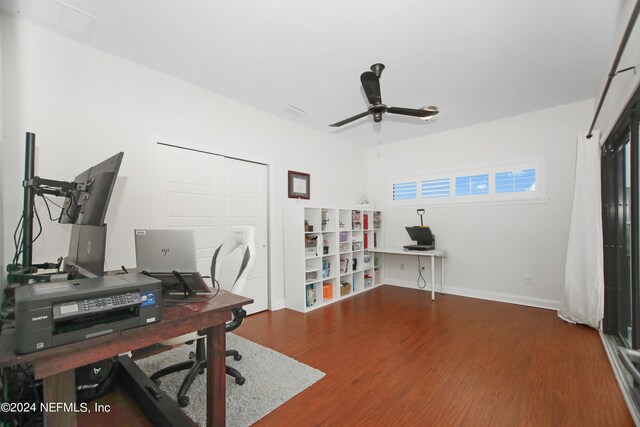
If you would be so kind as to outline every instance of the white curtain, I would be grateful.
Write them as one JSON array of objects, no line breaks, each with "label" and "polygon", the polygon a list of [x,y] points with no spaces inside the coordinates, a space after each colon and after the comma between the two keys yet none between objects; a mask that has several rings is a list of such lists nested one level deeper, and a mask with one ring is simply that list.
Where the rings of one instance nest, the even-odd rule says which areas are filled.
[{"label": "white curtain", "polygon": [[589,325],[594,328],[598,328],[603,317],[604,303],[603,254],[602,219],[601,214],[600,133],[595,131],[590,139],[585,134],[578,136],[574,196],[565,268],[565,286],[558,313],[559,317],[569,322]]}]

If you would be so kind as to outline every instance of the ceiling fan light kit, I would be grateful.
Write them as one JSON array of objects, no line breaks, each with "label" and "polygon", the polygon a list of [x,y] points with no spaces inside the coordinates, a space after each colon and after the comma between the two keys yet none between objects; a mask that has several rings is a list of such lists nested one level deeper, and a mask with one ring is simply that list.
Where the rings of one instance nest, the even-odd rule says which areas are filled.
[{"label": "ceiling fan light kit", "polygon": [[371,114],[375,123],[381,122],[383,113],[387,113],[421,118],[426,121],[436,115],[439,111],[437,107],[431,106],[420,109],[416,109],[397,107],[389,107],[382,103],[380,88],[380,77],[385,67],[383,64],[378,63],[371,65],[370,70],[361,74],[360,79],[369,104],[368,110],[364,112],[330,125],[333,127],[339,127],[364,117]]}]

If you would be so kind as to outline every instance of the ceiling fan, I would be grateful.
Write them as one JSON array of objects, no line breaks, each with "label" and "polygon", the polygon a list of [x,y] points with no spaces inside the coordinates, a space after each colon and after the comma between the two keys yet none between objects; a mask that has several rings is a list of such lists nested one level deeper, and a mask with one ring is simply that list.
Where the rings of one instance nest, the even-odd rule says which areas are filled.
[{"label": "ceiling fan", "polygon": [[362,113],[330,125],[333,127],[339,127],[369,115],[373,115],[374,122],[380,122],[382,119],[382,113],[388,113],[416,117],[427,120],[439,113],[438,107],[431,106],[420,109],[415,109],[396,107],[389,107],[381,102],[380,83],[379,81],[381,74],[385,67],[383,64],[377,63],[370,67],[371,71],[367,71],[361,74],[360,79],[365,93],[370,104],[368,110]]}]

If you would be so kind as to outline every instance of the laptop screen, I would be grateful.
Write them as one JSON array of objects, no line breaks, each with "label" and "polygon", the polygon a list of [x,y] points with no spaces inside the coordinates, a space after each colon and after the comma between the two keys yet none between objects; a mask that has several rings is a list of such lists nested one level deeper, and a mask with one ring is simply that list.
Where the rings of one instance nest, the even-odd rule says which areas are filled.
[{"label": "laptop screen", "polygon": [[136,264],[138,272],[161,273],[169,273],[173,271],[177,271],[183,273],[188,273],[197,272],[196,263],[196,259],[195,240],[193,230],[175,229],[153,230],[136,229],[134,232],[135,238]]}]

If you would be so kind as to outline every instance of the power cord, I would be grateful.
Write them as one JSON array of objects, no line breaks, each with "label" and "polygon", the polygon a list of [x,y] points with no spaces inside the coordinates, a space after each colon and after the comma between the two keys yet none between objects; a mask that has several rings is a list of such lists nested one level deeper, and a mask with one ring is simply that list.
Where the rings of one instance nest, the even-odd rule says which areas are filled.
[{"label": "power cord", "polygon": [[[417,284],[418,288],[423,289],[426,287],[427,283],[422,273],[424,267],[421,266],[420,256],[417,256],[418,262],[418,275]],[[421,287],[421,283],[422,281],[423,285]]]},{"label": "power cord", "polygon": [[[52,200],[43,195],[39,195],[43,200],[47,209],[49,218],[52,222],[57,222],[61,219],[63,211],[64,208],[56,203]],[[58,218],[53,218],[51,212],[50,205],[49,207],[49,202],[61,209],[60,214]]]}]

